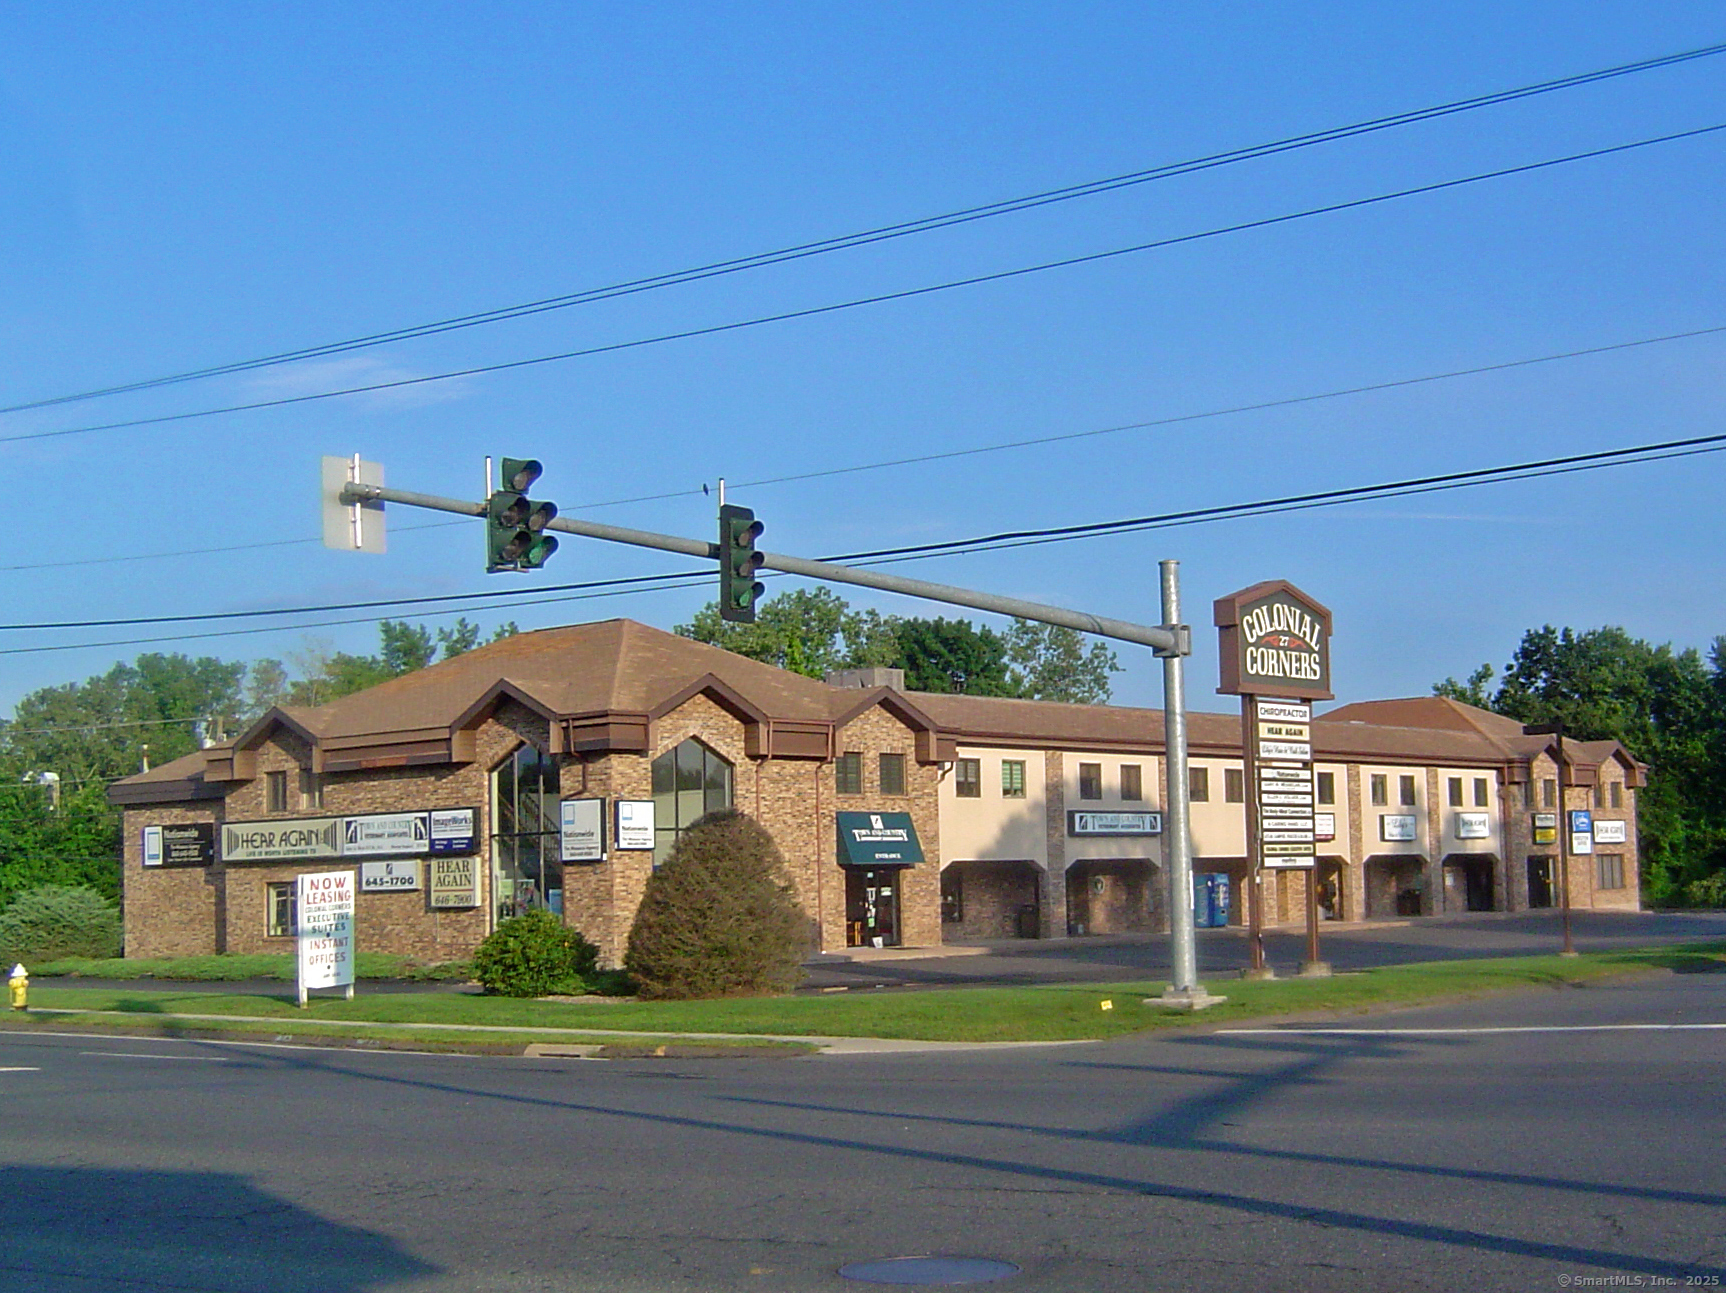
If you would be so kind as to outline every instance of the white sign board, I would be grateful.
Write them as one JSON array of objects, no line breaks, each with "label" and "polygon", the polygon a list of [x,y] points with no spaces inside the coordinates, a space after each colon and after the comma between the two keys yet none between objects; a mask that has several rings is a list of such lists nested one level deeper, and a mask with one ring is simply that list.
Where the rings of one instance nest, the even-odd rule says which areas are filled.
[{"label": "white sign board", "polygon": [[1320,841],[1330,841],[1335,839],[1336,833],[1336,813],[1314,813],[1314,820],[1315,838]]},{"label": "white sign board", "polygon": [[430,860],[431,873],[429,889],[429,905],[435,909],[457,909],[477,907],[480,901],[479,874],[475,858],[471,856],[444,856],[434,855]]},{"label": "white sign board", "polygon": [[651,851],[654,847],[654,831],[655,823],[654,804],[652,800],[640,801],[617,800],[616,807],[615,847],[620,850],[642,850]]},{"label": "white sign board", "polygon": [[560,836],[561,858],[566,863],[603,861],[605,856],[603,825],[604,800],[599,798],[582,798],[560,800]]},{"label": "white sign board", "polygon": [[426,853],[429,847],[429,824],[427,814],[422,812],[370,815],[345,819],[342,855],[346,857]]},{"label": "white sign board", "polygon": [[362,863],[360,870],[360,890],[365,893],[407,891],[418,891],[421,887],[420,861],[411,859],[400,859],[388,861]]},{"label": "white sign board", "polygon": [[1459,812],[1455,814],[1454,832],[1456,839],[1485,839],[1490,837],[1490,815],[1486,812]]},{"label": "white sign board", "polygon": [[1623,820],[1594,820],[1593,825],[1593,838],[1596,843],[1605,844],[1627,844],[1627,822]]},{"label": "white sign board", "polygon": [[296,881],[296,910],[299,1001],[304,1005],[307,989],[346,986],[351,998],[354,979],[354,954],[355,872],[348,871],[301,874]]},{"label": "white sign board", "polygon": [[1255,703],[1257,717],[1261,723],[1278,722],[1307,723],[1311,717],[1311,707],[1310,703],[1286,700],[1257,699]]},{"label": "white sign board", "polygon": [[1412,814],[1380,814],[1380,840],[1390,842],[1414,841],[1416,837],[1416,816]]}]

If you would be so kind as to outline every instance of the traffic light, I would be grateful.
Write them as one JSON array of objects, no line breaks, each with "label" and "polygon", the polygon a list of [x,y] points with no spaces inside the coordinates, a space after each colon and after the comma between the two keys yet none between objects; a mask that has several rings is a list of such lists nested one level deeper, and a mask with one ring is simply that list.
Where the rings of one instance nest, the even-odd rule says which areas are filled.
[{"label": "traffic light", "polygon": [[764,529],[763,524],[756,520],[751,509],[729,504],[720,507],[720,613],[723,620],[740,623],[755,623],[755,602],[766,589],[754,577],[765,559],[755,546]]},{"label": "traffic light", "polygon": [[525,492],[542,476],[543,468],[539,461],[504,458],[500,475],[503,488],[491,494],[487,504],[487,572],[536,569],[541,567],[558,546],[556,539],[545,531],[558,512],[554,503],[530,501]]}]

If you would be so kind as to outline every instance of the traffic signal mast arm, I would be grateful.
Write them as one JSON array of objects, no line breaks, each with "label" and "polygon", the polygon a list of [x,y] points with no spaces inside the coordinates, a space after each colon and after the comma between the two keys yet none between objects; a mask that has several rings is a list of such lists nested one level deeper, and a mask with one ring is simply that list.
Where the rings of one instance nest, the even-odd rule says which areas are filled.
[{"label": "traffic signal mast arm", "polygon": [[[1180,622],[1178,562],[1160,562],[1163,626],[1146,626],[890,574],[790,556],[760,553],[760,567],[826,581],[854,585],[1051,624],[1152,648],[1163,664],[1167,793],[1165,797],[1172,981],[1161,1000],[1170,1007],[1198,1009],[1223,999],[1210,996],[1198,980],[1192,902],[1192,846],[1188,820],[1188,767],[1183,658],[1191,653],[1191,630]],[[559,516],[546,527],[586,537],[720,561],[726,559],[722,545]],[[343,506],[371,502],[388,502],[472,516],[488,516],[488,506],[350,481],[338,497]]]},{"label": "traffic signal mast arm", "polygon": [[[1185,625],[1149,626],[1106,618],[1037,603],[904,577],[899,575],[779,554],[762,553],[761,568],[828,581],[865,587],[1055,625],[1152,648],[1159,656],[1190,655],[1190,632]],[[677,553],[708,560],[723,559],[719,544],[559,516],[546,528],[591,538]],[[348,483],[339,497],[343,504],[378,501],[479,517],[487,516],[487,503],[474,503],[374,485]]]}]

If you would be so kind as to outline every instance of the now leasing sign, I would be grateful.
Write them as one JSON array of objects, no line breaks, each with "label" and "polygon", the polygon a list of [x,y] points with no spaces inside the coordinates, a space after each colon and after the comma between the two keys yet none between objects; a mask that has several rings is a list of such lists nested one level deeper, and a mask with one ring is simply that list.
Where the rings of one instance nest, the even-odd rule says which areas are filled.
[{"label": "now leasing sign", "polygon": [[350,999],[353,995],[354,955],[355,872],[349,871],[302,874],[296,878],[296,920],[299,1002],[304,1006],[308,989],[344,986]]}]

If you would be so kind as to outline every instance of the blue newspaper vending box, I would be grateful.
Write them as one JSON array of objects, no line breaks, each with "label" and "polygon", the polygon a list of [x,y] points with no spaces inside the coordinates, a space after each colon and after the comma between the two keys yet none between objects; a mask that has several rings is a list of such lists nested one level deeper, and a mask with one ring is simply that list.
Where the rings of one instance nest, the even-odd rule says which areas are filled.
[{"label": "blue newspaper vending box", "polygon": [[1229,923],[1230,901],[1230,877],[1223,873],[1195,873],[1193,878],[1194,890],[1194,925],[1201,928],[1216,928],[1225,926]]}]

